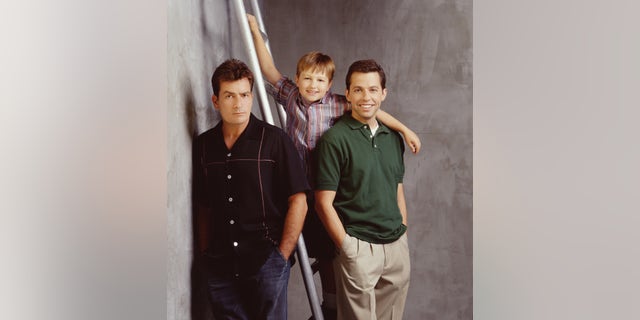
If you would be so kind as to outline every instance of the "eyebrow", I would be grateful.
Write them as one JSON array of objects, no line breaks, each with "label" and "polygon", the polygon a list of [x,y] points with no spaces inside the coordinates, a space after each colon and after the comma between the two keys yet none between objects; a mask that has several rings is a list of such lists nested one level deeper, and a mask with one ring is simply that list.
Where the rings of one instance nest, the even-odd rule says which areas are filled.
[{"label": "eyebrow", "polygon": [[241,92],[237,93],[239,92],[233,92],[225,90],[225,91],[222,92],[222,94],[249,94],[251,93],[251,91]]},{"label": "eyebrow", "polygon": [[367,87],[354,85],[353,88],[354,89],[360,88],[361,89],[370,89],[375,88],[379,89],[382,87],[378,85],[375,85]]},{"label": "eyebrow", "polygon": [[305,71],[300,74],[302,76],[319,76],[328,78],[328,77],[325,72],[311,72]]}]

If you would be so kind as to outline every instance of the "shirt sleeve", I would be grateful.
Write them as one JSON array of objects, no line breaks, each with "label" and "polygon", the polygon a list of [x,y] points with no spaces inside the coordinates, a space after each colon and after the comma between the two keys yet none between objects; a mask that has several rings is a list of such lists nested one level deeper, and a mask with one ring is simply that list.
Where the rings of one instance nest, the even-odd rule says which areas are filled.
[{"label": "shirt sleeve", "polygon": [[194,202],[203,206],[208,206],[208,204],[205,200],[205,191],[204,193],[205,185],[205,178],[201,158],[202,160],[202,153],[201,151],[202,145],[200,137],[195,138],[192,147],[192,197]]},{"label": "shirt sleeve", "polygon": [[290,196],[297,193],[310,191],[310,188],[302,164],[300,157],[292,141],[282,130],[278,129],[280,133],[281,146],[282,146],[280,154],[281,161],[284,165],[279,168],[280,172],[278,176],[281,177],[287,177],[287,183],[289,190],[288,195]]},{"label": "shirt sleeve", "polygon": [[289,108],[288,100],[295,98],[295,95],[298,91],[297,85],[292,80],[285,76],[282,76],[277,82],[275,86],[268,83],[266,87],[268,93],[275,99],[278,104],[282,105],[286,108]]},{"label": "shirt sleeve", "polygon": [[351,106],[344,95],[335,95],[335,103],[342,108],[342,114],[346,113],[351,110]]},{"label": "shirt sleeve", "polygon": [[316,190],[325,190],[336,191],[338,188],[341,172],[340,170],[343,156],[340,150],[330,136],[325,134],[320,140],[316,148],[317,163]]}]

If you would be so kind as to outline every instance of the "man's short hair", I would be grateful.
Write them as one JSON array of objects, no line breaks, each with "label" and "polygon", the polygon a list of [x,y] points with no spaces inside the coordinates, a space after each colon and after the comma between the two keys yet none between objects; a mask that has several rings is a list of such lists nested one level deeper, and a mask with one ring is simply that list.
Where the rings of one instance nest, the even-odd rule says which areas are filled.
[{"label": "man's short hair", "polygon": [[212,76],[211,81],[214,96],[218,96],[220,88],[220,83],[223,81],[234,81],[242,79],[247,78],[250,84],[251,89],[252,91],[254,80],[254,76],[252,72],[245,63],[239,60],[235,59],[230,59],[225,61],[217,67]]},{"label": "man's short hair", "polygon": [[384,71],[380,65],[376,61],[372,59],[366,60],[359,60],[351,64],[348,70],[346,77],[346,89],[349,90],[351,81],[351,75],[356,72],[364,73],[377,72],[379,75],[382,89],[386,89],[386,77]]},{"label": "man's short hair", "polygon": [[325,73],[330,81],[333,79],[335,69],[335,65],[331,57],[327,55],[317,51],[311,51],[300,58],[298,62],[296,72],[296,76],[298,76],[304,71],[308,70],[312,72],[318,71]]}]

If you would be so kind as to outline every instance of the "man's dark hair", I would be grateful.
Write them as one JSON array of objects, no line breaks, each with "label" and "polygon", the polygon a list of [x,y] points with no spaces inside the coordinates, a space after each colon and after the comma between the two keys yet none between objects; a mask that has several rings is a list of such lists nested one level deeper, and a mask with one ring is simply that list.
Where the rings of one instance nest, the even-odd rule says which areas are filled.
[{"label": "man's dark hair", "polygon": [[352,73],[356,72],[365,73],[375,72],[379,73],[382,89],[386,89],[386,77],[384,71],[380,65],[374,60],[369,59],[367,60],[360,60],[352,63],[348,70],[346,77],[346,89],[348,90],[350,89],[351,77]]},{"label": "man's dark hair", "polygon": [[211,81],[214,96],[218,96],[220,88],[220,83],[223,81],[234,81],[242,79],[247,78],[250,84],[251,89],[252,91],[254,80],[254,76],[252,72],[245,63],[239,60],[235,59],[229,59],[224,62],[217,67],[212,76]]}]

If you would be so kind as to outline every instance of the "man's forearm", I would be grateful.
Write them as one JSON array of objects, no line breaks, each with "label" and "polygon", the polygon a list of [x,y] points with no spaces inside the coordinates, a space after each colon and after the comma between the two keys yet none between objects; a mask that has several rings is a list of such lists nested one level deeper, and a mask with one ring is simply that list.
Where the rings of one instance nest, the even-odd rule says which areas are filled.
[{"label": "man's forearm", "polygon": [[285,220],[282,237],[279,246],[280,251],[287,260],[290,257],[297,244],[298,239],[303,227],[307,211],[306,196],[303,192],[292,195],[289,198],[289,208]]},{"label": "man's forearm", "polygon": [[337,212],[333,206],[333,200],[335,197],[335,191],[326,191],[316,191],[316,210],[329,236],[337,247],[340,248],[343,240],[346,235],[345,229],[339,217]]}]

